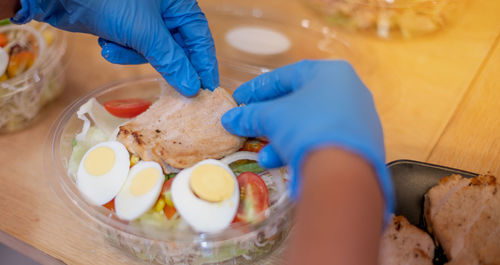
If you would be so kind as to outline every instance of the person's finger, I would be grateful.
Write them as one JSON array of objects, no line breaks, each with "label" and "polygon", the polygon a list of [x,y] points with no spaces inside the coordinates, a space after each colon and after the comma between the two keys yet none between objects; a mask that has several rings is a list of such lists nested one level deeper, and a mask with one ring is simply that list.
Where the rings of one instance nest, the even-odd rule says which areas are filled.
[{"label": "person's finger", "polygon": [[299,65],[303,63],[302,61],[301,63],[291,64],[260,75],[250,81],[243,84],[234,91],[233,96],[238,104],[246,104],[274,99],[287,94],[297,89],[301,85],[300,78],[301,74],[298,69],[306,69]]},{"label": "person's finger", "polygon": [[221,121],[224,128],[231,133],[237,135],[247,137],[252,137],[265,136],[265,126],[261,126],[263,117],[262,117],[260,109],[261,105],[258,103],[247,106],[234,108],[228,111],[222,116]]},{"label": "person's finger", "polygon": [[140,51],[146,59],[166,80],[171,85],[180,93],[185,96],[191,97],[197,94],[201,86],[201,84],[197,73],[195,69],[181,47],[177,44],[166,27],[157,26],[161,27],[156,29],[156,35],[153,42],[149,45],[144,47]]},{"label": "person's finger", "polygon": [[106,39],[99,38],[98,41],[102,49],[100,54],[108,61],[115,64],[133,64],[131,65],[147,63],[147,60],[141,55],[132,49],[125,47],[110,41],[104,40]]},{"label": "person's finger", "polygon": [[259,153],[259,164],[260,164],[266,168],[276,168],[284,166],[284,163],[279,155],[276,151],[272,146],[273,145],[269,144],[263,148]]},{"label": "person's finger", "polygon": [[187,54],[192,64],[200,77],[201,81],[202,87],[212,90],[219,86],[219,77],[217,60],[215,50],[215,45],[209,28],[208,21],[195,0],[187,0],[183,1],[171,1],[170,5],[164,9],[163,19],[171,32],[175,31],[179,32]]},{"label": "person's finger", "polygon": [[181,35],[178,31],[171,31],[171,34],[174,39],[183,50],[186,55],[189,55],[189,51],[184,42]]}]

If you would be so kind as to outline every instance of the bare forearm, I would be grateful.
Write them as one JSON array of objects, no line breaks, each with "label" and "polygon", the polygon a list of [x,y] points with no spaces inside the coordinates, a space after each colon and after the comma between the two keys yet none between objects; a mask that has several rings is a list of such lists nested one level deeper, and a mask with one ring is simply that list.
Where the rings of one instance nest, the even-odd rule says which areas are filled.
[{"label": "bare forearm", "polygon": [[378,249],[383,219],[383,201],[374,172],[368,163],[358,156],[339,149],[330,148],[314,152],[308,157],[304,165],[303,176],[303,189],[297,212],[297,222],[287,257],[287,264],[295,265],[312,264],[318,265],[325,264],[341,264],[346,265],[363,264],[377,264]]},{"label": "bare forearm", "polygon": [[14,16],[17,11],[20,7],[20,1],[18,0],[1,0],[0,3],[0,19],[4,19],[9,18]]}]

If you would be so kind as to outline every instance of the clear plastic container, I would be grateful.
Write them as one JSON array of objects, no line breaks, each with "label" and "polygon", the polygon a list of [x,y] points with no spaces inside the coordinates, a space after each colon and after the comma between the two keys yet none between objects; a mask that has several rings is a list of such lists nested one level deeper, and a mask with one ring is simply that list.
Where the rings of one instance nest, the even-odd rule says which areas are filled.
[{"label": "clear plastic container", "polygon": [[[53,190],[72,213],[85,224],[97,230],[114,245],[132,253],[138,257],[149,262],[163,264],[250,264],[254,262],[277,248],[287,236],[292,226],[292,213],[293,205],[288,198],[286,189],[272,201],[263,221],[253,224],[233,224],[227,229],[216,234],[198,233],[192,231],[189,227],[173,229],[159,229],[152,226],[137,226],[120,221],[112,212],[103,207],[93,206],[87,202],[78,190],[73,179],[68,174],[68,165],[72,150],[72,140],[81,130],[83,122],[77,118],[76,113],[80,106],[94,96],[101,103],[111,99],[128,98],[132,97],[152,100],[156,99],[164,88],[169,85],[161,78],[152,77],[118,82],[96,90],[80,98],[66,108],[62,114],[53,125],[45,146],[44,164],[49,184]],[[221,75],[221,86],[229,89],[233,89],[244,80]]]},{"label": "clear plastic container", "polygon": [[335,31],[314,19],[294,17],[287,13],[263,6],[253,7],[239,1],[211,1],[200,4],[203,11],[207,16],[214,39],[219,61],[233,69],[254,73],[265,72],[281,66],[297,62],[303,59],[341,59],[349,61],[355,65],[360,61],[359,50],[346,40],[339,37]]},{"label": "clear plastic container", "polygon": [[[35,56],[33,64],[25,71],[6,80],[7,76],[3,76],[4,80],[0,80],[0,133],[6,133],[16,131],[26,127],[35,119],[41,108],[60,94],[63,90],[65,66],[63,63],[63,58],[66,51],[66,40],[63,34],[46,24],[42,24],[34,22],[26,25],[10,25],[0,26],[0,32],[16,39],[15,45],[21,45],[28,48]],[[14,45],[6,44],[5,50],[9,53]]]},{"label": "clear plastic container", "polygon": [[330,24],[346,30],[365,33],[383,38],[409,38],[435,32],[443,28],[453,22],[457,15],[463,8],[466,0],[301,0],[314,10]]}]

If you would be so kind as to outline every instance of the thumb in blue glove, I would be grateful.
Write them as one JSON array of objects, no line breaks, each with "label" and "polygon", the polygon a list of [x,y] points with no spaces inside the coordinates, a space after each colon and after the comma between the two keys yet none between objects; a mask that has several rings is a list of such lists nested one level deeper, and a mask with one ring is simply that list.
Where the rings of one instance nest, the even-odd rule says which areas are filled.
[{"label": "thumb in blue glove", "polygon": [[390,175],[385,165],[385,154],[382,129],[371,94],[361,81],[351,66],[343,61],[302,61],[259,76],[239,87],[233,95],[238,103],[247,105],[229,110],[222,118],[222,124],[231,133],[248,137],[266,136],[271,142],[259,153],[259,163],[265,167],[274,168],[288,164],[293,172],[290,187],[292,198],[299,197],[301,182],[301,167],[307,155],[315,150],[327,147],[338,147],[355,153],[367,160],[374,168],[385,199],[386,217],[392,212],[394,207],[394,196]]},{"label": "thumb in blue glove", "polygon": [[214,43],[205,17],[195,0],[152,0],[148,1],[118,0],[21,0],[22,8],[11,21],[18,23],[25,23],[33,19],[48,23],[59,28],[75,32],[91,33],[100,37],[99,43],[103,49],[102,54],[109,62],[124,64],[135,64],[148,62],[174,87],[183,95],[192,96],[198,92],[201,86],[212,90],[219,85],[218,69]]}]

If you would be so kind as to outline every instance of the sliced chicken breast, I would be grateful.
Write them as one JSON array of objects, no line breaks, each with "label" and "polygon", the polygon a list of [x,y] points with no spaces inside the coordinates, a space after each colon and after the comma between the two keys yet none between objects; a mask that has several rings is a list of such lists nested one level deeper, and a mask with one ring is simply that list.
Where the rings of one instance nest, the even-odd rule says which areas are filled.
[{"label": "sliced chicken breast", "polygon": [[433,241],[429,235],[429,234],[410,224],[406,218],[402,216],[393,217],[391,222],[384,232],[382,237],[379,255],[379,265],[432,265],[435,247]]},{"label": "sliced chicken breast", "polygon": [[161,164],[166,172],[172,172],[175,168],[180,169],[189,167],[202,160],[210,158],[219,159],[240,149],[244,141],[244,138],[232,135],[223,128],[220,119],[224,113],[237,105],[231,95],[224,88],[217,88],[212,92],[208,90],[201,90],[197,97],[187,98],[172,89],[168,89],[149,109],[131,121],[121,126],[116,140],[124,144],[131,153],[135,153],[144,160],[155,161]]},{"label": "sliced chicken breast", "polygon": [[499,185],[494,176],[480,176],[471,179],[463,178],[457,175],[453,175],[442,180],[425,195],[425,216],[427,223],[435,238],[442,247],[449,260],[448,264],[489,265],[500,265],[500,198]]}]

